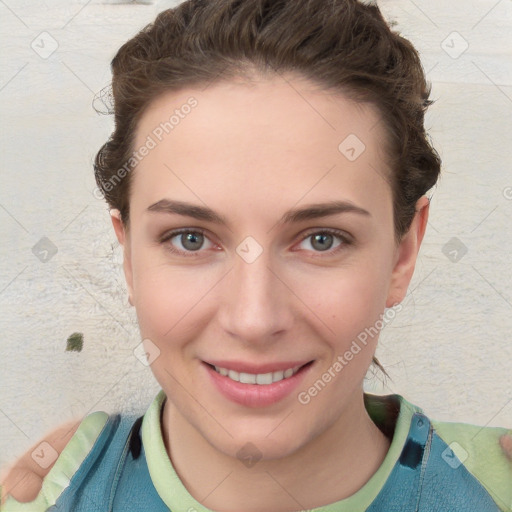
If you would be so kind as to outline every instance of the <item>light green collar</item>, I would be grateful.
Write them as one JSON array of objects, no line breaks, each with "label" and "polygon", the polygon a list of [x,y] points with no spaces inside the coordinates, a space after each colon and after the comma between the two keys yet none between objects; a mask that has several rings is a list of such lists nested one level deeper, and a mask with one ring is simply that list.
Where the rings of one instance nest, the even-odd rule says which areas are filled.
[{"label": "light green collar", "polygon": [[[192,510],[199,512],[212,512],[192,497],[181,481],[172,465],[164,445],[160,421],[162,406],[166,397],[162,389],[151,404],[144,417],[141,430],[143,443],[150,475],[157,492],[166,505],[174,512],[188,512]],[[399,395],[392,395],[385,397],[375,395],[365,394],[365,400],[367,409],[370,416],[377,425],[386,420],[386,403],[397,402],[400,408],[392,441],[388,452],[380,468],[360,490],[348,498],[328,505],[313,509],[309,512],[352,512],[356,510],[366,510],[376,498],[389,476],[401,453],[408,434],[412,417],[415,412],[423,412],[419,408],[411,404]]]}]

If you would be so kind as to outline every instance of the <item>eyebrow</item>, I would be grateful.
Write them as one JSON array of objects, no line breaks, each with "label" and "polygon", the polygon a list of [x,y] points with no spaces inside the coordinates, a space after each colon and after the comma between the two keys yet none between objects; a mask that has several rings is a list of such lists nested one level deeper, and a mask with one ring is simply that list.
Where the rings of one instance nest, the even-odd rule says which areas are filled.
[{"label": "eyebrow", "polygon": [[[293,209],[286,211],[277,224],[284,224],[295,223],[307,220],[315,219],[342,213],[354,213],[369,217],[371,216],[370,212],[347,201],[330,201],[332,202],[312,204],[305,207]],[[218,224],[227,225],[228,223],[224,216],[207,207],[192,204],[180,201],[167,199],[162,199],[148,207],[147,210],[151,212],[155,212],[181,215],[191,217],[200,220],[212,222]]]}]

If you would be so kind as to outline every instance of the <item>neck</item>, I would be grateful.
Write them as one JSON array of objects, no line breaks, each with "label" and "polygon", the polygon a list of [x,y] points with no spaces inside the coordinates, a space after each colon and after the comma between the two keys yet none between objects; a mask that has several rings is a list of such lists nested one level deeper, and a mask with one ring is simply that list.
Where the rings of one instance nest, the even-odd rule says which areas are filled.
[{"label": "neck", "polygon": [[360,391],[337,421],[322,433],[293,453],[283,458],[259,461],[256,465],[246,468],[239,459],[227,455],[214,448],[179,412],[167,399],[162,416],[162,431],[167,452],[180,479],[190,494],[207,508],[220,512],[260,512],[267,509],[276,512],[289,512],[320,507],[347,498],[359,490],[381,466],[391,443],[372,421],[364,407],[363,396]]}]

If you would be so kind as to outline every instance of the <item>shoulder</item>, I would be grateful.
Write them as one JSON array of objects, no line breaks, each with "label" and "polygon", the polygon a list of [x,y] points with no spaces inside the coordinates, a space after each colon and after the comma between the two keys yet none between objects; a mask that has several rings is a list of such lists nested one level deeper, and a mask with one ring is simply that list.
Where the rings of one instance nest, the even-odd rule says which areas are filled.
[{"label": "shoulder", "polygon": [[1,505],[3,506],[7,500],[12,498],[20,503],[33,502],[39,495],[46,479],[57,470],[70,469],[63,467],[71,465],[76,467],[77,463],[81,463],[90,449],[108,419],[108,414],[101,412],[95,412],[82,419],[68,421],[48,433],[0,475]]},{"label": "shoulder", "polygon": [[462,423],[442,422],[431,420],[435,435],[446,445],[441,453],[442,462],[455,471],[459,466],[463,466],[488,492],[502,511],[512,511],[512,461],[507,455],[506,451],[503,447],[503,442],[509,431],[505,428],[485,427]]}]

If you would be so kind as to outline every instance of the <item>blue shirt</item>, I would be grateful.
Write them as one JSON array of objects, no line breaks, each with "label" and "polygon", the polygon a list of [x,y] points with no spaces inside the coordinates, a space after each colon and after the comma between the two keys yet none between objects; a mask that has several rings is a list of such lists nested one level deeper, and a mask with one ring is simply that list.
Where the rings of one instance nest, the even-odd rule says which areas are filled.
[{"label": "blue shirt", "polygon": [[[371,418],[391,440],[390,448],[381,466],[368,482],[351,497],[317,508],[310,512],[512,512],[512,465],[501,452],[498,439],[507,429],[450,423],[432,422],[421,410],[398,395],[379,396],[365,394],[365,404]],[[161,390],[143,417],[95,412],[85,418],[45,479],[40,493],[34,502],[21,504],[9,497],[2,510],[6,512],[69,512],[121,511],[126,512],[211,512],[191,496],[177,475],[167,454],[161,432],[161,413],[165,395]]]}]

